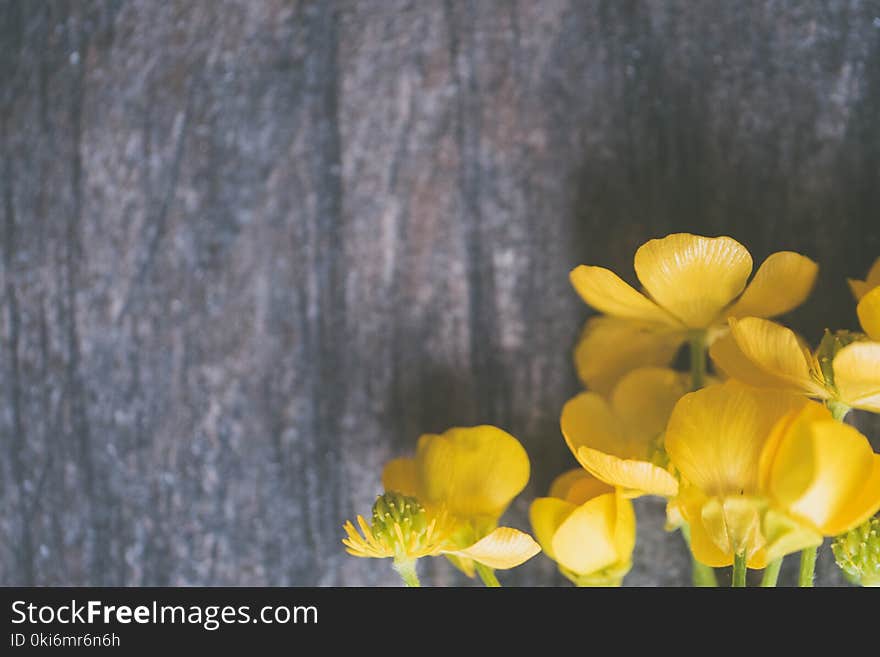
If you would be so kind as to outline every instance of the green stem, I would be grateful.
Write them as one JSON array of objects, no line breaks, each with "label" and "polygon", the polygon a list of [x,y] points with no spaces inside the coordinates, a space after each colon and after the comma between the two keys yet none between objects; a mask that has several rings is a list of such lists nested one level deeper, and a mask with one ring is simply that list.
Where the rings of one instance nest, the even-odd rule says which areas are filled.
[{"label": "green stem", "polygon": [[[696,391],[704,386],[706,375],[706,331],[699,331],[691,334],[689,341],[690,357],[691,390]],[[692,580],[695,587],[718,587],[717,580],[714,569],[698,561],[692,555]],[[686,523],[680,528],[690,551],[690,532],[689,527]]]},{"label": "green stem", "polygon": [[486,587],[501,587],[501,585],[492,569],[480,563],[475,562],[475,570]]},{"label": "green stem", "polygon": [[815,567],[817,556],[817,546],[802,549],[801,556],[799,578],[799,587],[813,587],[813,582]]},{"label": "green stem", "polygon": [[401,560],[394,559],[393,566],[395,570],[400,576],[407,587],[421,587],[416,571],[416,559],[410,559],[406,560],[400,559]]},{"label": "green stem", "polygon": [[732,587],[746,587],[746,575],[747,569],[745,552],[735,555],[733,567]]},{"label": "green stem", "polygon": [[[715,572],[713,568],[702,563],[696,560],[691,552],[692,562],[692,582],[695,587],[716,587],[718,586]],[[690,531],[689,527],[686,523],[681,526],[681,532],[690,552]]]},{"label": "green stem", "polygon": [[783,559],[782,557],[770,562],[764,571],[761,583],[761,587],[776,587],[779,574]]},{"label": "green stem", "polygon": [[691,390],[694,391],[703,387],[705,382],[706,370],[706,336],[704,331],[692,333],[689,343],[690,353]]}]

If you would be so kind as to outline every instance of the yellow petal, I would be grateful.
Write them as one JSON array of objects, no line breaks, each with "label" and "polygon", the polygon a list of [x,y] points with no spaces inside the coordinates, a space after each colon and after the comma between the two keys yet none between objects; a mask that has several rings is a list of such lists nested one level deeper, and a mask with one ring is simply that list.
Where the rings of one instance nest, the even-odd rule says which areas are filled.
[{"label": "yellow petal", "polygon": [[614,491],[612,487],[603,481],[596,478],[581,468],[568,471],[556,478],[550,487],[550,496],[565,500],[575,505],[579,505],[596,496]]},{"label": "yellow petal", "polygon": [[711,498],[703,506],[701,510],[702,523],[712,540],[722,552],[733,555],[746,553],[748,566],[754,568],[762,568],[766,565],[760,553],[765,544],[760,530],[761,520],[761,504],[758,498],[750,496],[733,495],[722,498]]},{"label": "yellow petal", "polygon": [[739,318],[750,316],[767,318],[783,314],[802,304],[809,295],[814,285],[818,270],[818,265],[810,259],[797,253],[785,251],[771,254],[760,266],[753,279],[740,297],[727,312],[727,315]]},{"label": "yellow petal", "polygon": [[613,492],[593,499],[578,507],[563,521],[556,531],[552,540],[552,550],[559,564],[579,575],[585,575],[596,572],[617,562],[618,556],[615,529],[617,514],[617,497]]},{"label": "yellow petal", "polygon": [[577,457],[581,465],[597,478],[614,486],[624,489],[628,496],[635,497],[645,494],[669,497],[676,495],[678,491],[678,482],[668,471],[648,461],[619,458],[594,449],[579,447]]},{"label": "yellow petal", "polygon": [[731,333],[743,355],[754,365],[773,377],[789,382],[791,386],[809,395],[826,398],[827,393],[823,387],[814,380],[804,348],[793,331],[772,321],[752,317],[741,320],[730,319]]},{"label": "yellow petal", "polygon": [[877,258],[871,268],[865,281],[848,279],[851,288],[857,300],[859,300],[870,291],[877,287],[880,287],[880,258]]},{"label": "yellow petal", "polygon": [[684,478],[710,497],[754,493],[758,486],[758,466],[762,449],[774,424],[786,413],[803,405],[806,401],[795,395],[751,388],[734,381],[729,381],[723,384],[711,386],[684,396],[677,404],[670,419],[665,438],[666,450],[671,460]]},{"label": "yellow petal", "polygon": [[794,422],[781,442],[772,466],[769,482],[769,491],[776,504],[795,516],[805,519],[824,534],[829,535],[836,529],[835,520],[846,512],[848,503],[857,498],[872,475],[874,455],[866,438],[853,427],[833,420],[809,421],[803,420]]},{"label": "yellow petal", "polygon": [[513,436],[498,428],[487,425],[465,428],[453,428],[440,435],[428,435],[420,439],[416,459],[420,491],[426,503],[444,505],[453,516],[468,517],[484,516],[497,519],[516,495],[522,491],[529,479],[529,460],[524,448]]},{"label": "yellow petal", "polygon": [[393,491],[410,496],[418,496],[418,484],[416,464],[414,459],[410,458],[398,458],[390,461],[385,465],[382,475],[382,482],[383,488],[387,491]]},{"label": "yellow petal", "polygon": [[671,363],[687,335],[684,331],[671,329],[666,325],[599,315],[587,321],[574,352],[574,359],[579,378],[589,390],[608,396],[616,383],[630,371],[642,366],[665,366]]},{"label": "yellow petal", "polygon": [[598,394],[588,392],[577,395],[565,404],[562,411],[560,421],[561,430],[572,453],[577,457],[579,448],[585,446],[610,454],[622,457],[631,456],[627,452],[628,446],[622,423],[614,414],[608,402]]},{"label": "yellow petal", "polygon": [[647,451],[655,443],[658,436],[664,432],[670,415],[676,403],[689,389],[689,376],[666,368],[653,368],[647,367],[634,370],[622,379],[612,393],[611,404],[615,415],[623,420],[626,427],[627,440],[643,445]]},{"label": "yellow petal", "polygon": [[709,350],[709,354],[715,366],[719,370],[727,377],[755,387],[784,391],[799,392],[803,389],[788,378],[765,370],[744,354],[732,333],[728,333],[714,341]]},{"label": "yellow petal", "polygon": [[764,515],[762,522],[762,532],[765,538],[766,544],[764,549],[766,562],[771,561],[807,548],[821,545],[823,539],[822,535],[809,527],[797,522],[796,519],[774,509],[769,509]]},{"label": "yellow petal", "polygon": [[880,341],[880,287],[876,287],[871,291],[865,294],[857,306],[857,311],[862,328],[871,339]]},{"label": "yellow petal", "polygon": [[654,300],[690,328],[705,328],[718,321],[722,311],[742,292],[752,268],[752,258],[743,246],[729,237],[712,238],[682,233],[649,241],[638,249],[635,256],[635,269],[639,279]]},{"label": "yellow petal", "polygon": [[444,555],[455,568],[459,570],[469,578],[473,579],[476,575],[476,571],[474,561],[469,558],[446,553]]},{"label": "yellow petal", "polygon": [[581,468],[573,468],[557,476],[550,485],[549,496],[560,499],[567,499],[568,494],[572,487],[580,480],[584,478],[593,478]]},{"label": "yellow petal", "polygon": [[[794,431],[798,431],[812,423],[819,421],[828,421],[834,419],[830,411],[825,405],[809,400],[802,408],[789,412],[776,422],[762,450],[759,463],[759,488],[763,491],[771,491],[771,481],[777,456],[780,448],[783,443]],[[808,480],[812,477],[811,473],[806,475]],[[806,482],[802,485],[806,487]]]},{"label": "yellow petal", "polygon": [[571,283],[586,303],[601,312],[615,317],[653,322],[677,327],[681,325],[671,315],[649,299],[626,283],[610,270],[601,267],[581,265],[570,272]]},{"label": "yellow petal", "polygon": [[666,507],[666,521],[663,528],[667,531],[673,531],[681,527],[686,523],[683,514],[681,505],[676,497],[668,500]]},{"label": "yellow petal", "polygon": [[834,379],[841,400],[850,406],[880,413],[880,342],[854,342],[841,349],[836,355],[833,361]]},{"label": "yellow petal", "polygon": [[527,534],[511,527],[499,527],[469,547],[451,552],[453,555],[470,559],[494,569],[509,569],[520,565],[540,552],[542,548]]},{"label": "yellow petal", "polygon": [[535,499],[531,504],[529,513],[530,521],[535,537],[544,551],[551,559],[556,560],[555,552],[553,550],[553,539],[559,527],[578,507],[570,502],[554,497],[544,497]]},{"label": "yellow petal", "polygon": [[733,556],[732,552],[720,548],[704,524],[702,518],[702,503],[692,505],[683,505],[679,507],[682,514],[689,527],[690,535],[690,545],[694,558],[701,563],[711,567],[724,567],[733,564]]},{"label": "yellow petal", "polygon": [[853,279],[847,279],[852,292],[857,301],[864,297],[872,288],[864,281]]},{"label": "yellow petal", "polygon": [[846,532],[853,528],[862,524],[880,510],[880,454],[873,454],[872,469],[860,492],[847,502],[845,506],[825,528],[828,534],[838,535]]}]

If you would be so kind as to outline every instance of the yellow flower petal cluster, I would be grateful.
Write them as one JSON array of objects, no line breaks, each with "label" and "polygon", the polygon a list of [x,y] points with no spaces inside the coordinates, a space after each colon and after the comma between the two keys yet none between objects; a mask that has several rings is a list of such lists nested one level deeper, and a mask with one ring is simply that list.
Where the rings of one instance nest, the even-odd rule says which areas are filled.
[{"label": "yellow flower petal cluster", "polygon": [[530,507],[530,519],[536,538],[547,555],[557,563],[562,574],[579,586],[619,586],[624,575],[629,571],[636,538],[636,522],[632,503],[618,491],[580,469],[576,469],[559,476],[552,484],[549,496],[536,499]]},{"label": "yellow flower petal cluster", "polygon": [[749,568],[762,568],[777,557],[821,543],[822,537],[840,534],[861,524],[880,508],[880,455],[875,455],[867,439],[851,426],[836,421],[824,406],[790,393],[760,390],[731,381],[685,395],[674,407],[665,436],[666,451],[681,480],[678,496],[671,501],[690,527],[693,553],[698,560],[713,567],[731,565],[735,555],[745,554]]},{"label": "yellow flower petal cluster", "polygon": [[[455,427],[442,434],[425,434],[419,440],[415,457],[391,460],[384,468],[382,479],[385,491],[393,491],[419,504],[426,517],[412,526],[425,527],[418,540],[398,537],[397,547],[413,544],[409,557],[445,555],[469,575],[473,577],[476,562],[493,569],[509,569],[521,564],[539,552],[541,547],[527,534],[513,528],[497,526],[501,515],[528,482],[530,466],[526,452],[516,438],[496,427],[484,425],[473,427]],[[372,527],[359,517],[363,537],[352,537],[353,524],[346,525],[348,550],[356,556],[394,556],[394,546],[389,550],[376,535],[376,512]]]},{"label": "yellow flower petal cluster", "polygon": [[859,318],[867,337],[846,333],[828,334],[814,353],[793,331],[772,321],[756,318],[730,319],[730,333],[716,341],[709,350],[714,364],[728,376],[757,387],[793,392],[859,409],[880,412],[880,288],[876,288],[863,297],[858,306]]},{"label": "yellow flower petal cluster", "polygon": [[785,313],[801,304],[813,288],[818,268],[816,263],[802,255],[787,251],[770,254],[746,287],[754,263],[747,249],[730,237],[707,237],[684,233],[648,241],[637,250],[634,261],[635,272],[644,289],[644,293],[636,290],[611,271],[602,267],[582,265],[570,272],[571,282],[584,301],[604,315],[588,320],[575,353],[575,363],[580,377],[589,389],[607,395],[619,378],[636,367],[669,365],[683,342],[696,333],[705,333],[709,341],[727,329],[727,319],[750,316],[771,317]]},{"label": "yellow flower petal cluster", "polygon": [[589,473],[608,484],[622,488],[628,498],[646,494],[673,496],[678,493],[678,481],[668,468],[663,442],[663,434],[673,408],[679,399],[688,389],[687,375],[665,368],[639,368],[624,376],[612,391],[608,400],[595,392],[584,392],[569,400],[563,408],[560,420],[561,430],[570,449],[578,461]]}]

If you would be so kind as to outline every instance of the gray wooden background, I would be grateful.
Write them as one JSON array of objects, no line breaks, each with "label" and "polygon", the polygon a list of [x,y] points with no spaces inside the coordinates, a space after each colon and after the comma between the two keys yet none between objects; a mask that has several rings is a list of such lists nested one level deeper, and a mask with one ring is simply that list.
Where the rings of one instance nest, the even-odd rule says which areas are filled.
[{"label": "gray wooden background", "polygon": [[[790,320],[813,340],[825,325],[854,327],[856,313],[844,277],[862,275],[880,251],[880,2],[744,2],[524,0],[291,2],[279,0],[58,2],[3,0],[0,4],[0,510],[0,584],[186,585],[383,585],[397,582],[388,563],[347,558],[339,542],[343,519],[369,511],[384,460],[410,450],[419,434],[457,424],[496,423],[520,437],[533,459],[532,482],[507,519],[524,527],[528,502],[573,462],[557,430],[558,411],[578,387],[569,354],[588,311],[569,287],[566,272],[581,261],[610,266],[630,277],[633,250],[646,239],[675,231],[733,235],[760,260],[775,249],[797,249],[821,261],[817,295]],[[631,584],[681,584],[688,566],[677,535],[664,535],[661,501],[638,502],[641,530]],[[541,557],[501,579],[508,584],[560,584],[552,563]],[[464,582],[439,559],[423,570],[432,584]],[[826,549],[819,567],[823,582],[839,582]]]}]

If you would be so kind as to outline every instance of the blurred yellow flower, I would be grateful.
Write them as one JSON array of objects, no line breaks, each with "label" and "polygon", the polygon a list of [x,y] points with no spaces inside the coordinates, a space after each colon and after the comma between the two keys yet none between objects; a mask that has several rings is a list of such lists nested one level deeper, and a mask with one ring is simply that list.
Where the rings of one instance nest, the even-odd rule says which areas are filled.
[{"label": "blurred yellow flower", "polygon": [[[797,393],[838,405],[844,413],[849,407],[880,412],[880,343],[849,332],[828,333],[815,353],[791,330],[772,321],[756,318],[730,319],[730,333],[716,341],[710,349],[710,354],[717,368],[730,377],[757,387]],[[863,327],[870,337],[880,338],[880,287],[863,298],[858,307]]]},{"label": "blurred yellow flower", "polygon": [[847,279],[853,293],[857,300],[861,299],[870,291],[875,288],[880,287],[880,258],[877,258],[871,267],[864,281],[855,279]]},{"label": "blurred yellow flower", "polygon": [[549,496],[534,500],[530,509],[530,518],[534,533],[545,553],[559,565],[560,572],[578,586],[619,586],[624,576],[631,568],[631,560],[636,538],[636,521],[632,503],[619,492],[580,469],[576,469],[561,475],[552,484]]},{"label": "blurred yellow flower", "polygon": [[683,342],[698,333],[710,343],[717,334],[727,331],[727,318],[748,316],[771,317],[785,313],[801,304],[811,292],[818,269],[816,263],[802,255],[791,252],[774,252],[764,261],[746,288],[753,264],[750,254],[741,244],[729,237],[708,237],[681,233],[648,241],[637,250],[634,261],[636,274],[646,293],[639,292],[605,267],[580,265],[570,273],[571,282],[584,301],[604,315],[588,320],[575,353],[575,363],[580,377],[591,390],[607,395],[618,379],[636,366],[668,366]]},{"label": "blurred yellow flower", "polygon": [[792,552],[820,544],[823,536],[840,534],[860,524],[880,508],[880,456],[874,454],[867,439],[854,428],[834,420],[826,407],[789,393],[757,389],[732,381],[685,395],[673,410],[666,433],[666,450],[681,479],[679,496],[672,502],[690,526],[693,554],[703,564],[716,567],[732,565],[735,555],[744,555],[750,568],[763,568],[771,561]]},{"label": "blurred yellow flower", "polygon": [[862,327],[864,331],[871,340],[880,342],[880,286],[872,290],[863,296],[857,306],[857,313]]},{"label": "blurred yellow flower", "polygon": [[621,488],[628,498],[650,493],[669,497],[678,494],[678,482],[667,468],[667,460],[663,444],[663,436],[669,416],[678,399],[688,391],[687,375],[665,368],[639,368],[625,375],[612,391],[609,400],[593,392],[582,393],[567,402],[563,408],[560,421],[561,429],[569,448],[583,467],[595,477],[613,486]]},{"label": "blurred yellow flower", "polygon": [[415,458],[392,459],[385,467],[382,478],[384,488],[415,497],[431,513],[447,513],[451,527],[448,538],[450,546],[443,552],[470,577],[474,575],[476,562],[495,569],[513,568],[540,552],[538,545],[528,535],[511,528],[497,528],[499,519],[511,502],[527,485],[530,470],[529,459],[522,445],[511,435],[497,427],[483,425],[475,427],[453,428],[440,435],[427,434],[420,437]]}]

